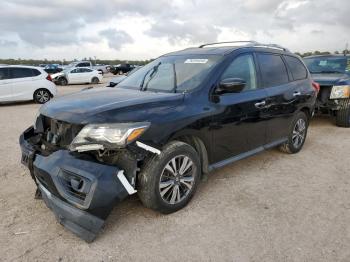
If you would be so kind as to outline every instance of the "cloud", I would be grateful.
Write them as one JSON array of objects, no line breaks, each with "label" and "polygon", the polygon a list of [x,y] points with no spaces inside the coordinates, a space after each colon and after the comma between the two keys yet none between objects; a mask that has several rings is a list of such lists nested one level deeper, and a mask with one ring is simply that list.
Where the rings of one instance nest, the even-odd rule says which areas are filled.
[{"label": "cloud", "polygon": [[171,51],[175,48],[183,48],[189,45],[207,42],[213,42],[219,39],[232,40],[243,40],[242,36],[263,42],[276,43],[284,45],[295,51],[303,51],[308,49],[331,50],[341,49],[349,41],[350,29],[349,13],[350,9],[350,1],[346,0],[225,0],[151,0],[145,1],[113,0],[2,0],[1,5],[0,28],[1,44],[0,56],[8,55],[5,47],[15,46],[4,41],[16,40],[17,46],[16,50],[12,50],[13,56],[34,54],[48,57],[53,49],[56,56],[73,56],[78,52],[80,56],[88,56],[92,53],[97,56],[110,57],[110,55],[135,56],[135,58],[148,58],[161,55],[161,51]]},{"label": "cloud", "polygon": [[18,43],[17,42],[8,40],[0,39],[0,47],[3,48],[8,48],[17,47]]},{"label": "cloud", "polygon": [[170,20],[160,23],[153,24],[151,28],[145,33],[153,37],[166,37],[170,43],[175,44],[178,42],[184,41],[189,44],[215,41],[220,33],[220,29],[219,29],[212,25],[207,25],[195,22],[196,21],[186,22],[178,22]]},{"label": "cloud", "polygon": [[112,29],[107,29],[99,32],[99,35],[107,39],[108,45],[111,49],[112,48],[116,50],[120,50],[121,49],[123,45],[130,43],[134,42],[133,41],[132,37],[124,31],[120,30]]}]

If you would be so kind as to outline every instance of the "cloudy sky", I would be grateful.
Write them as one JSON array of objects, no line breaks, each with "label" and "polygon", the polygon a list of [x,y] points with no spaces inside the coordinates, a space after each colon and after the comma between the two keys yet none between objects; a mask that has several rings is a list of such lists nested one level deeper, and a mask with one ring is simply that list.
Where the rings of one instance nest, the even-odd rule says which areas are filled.
[{"label": "cloudy sky", "polygon": [[350,0],[344,0],[190,0],[48,0],[1,0],[0,33],[0,58],[25,58],[70,59],[95,56],[102,59],[146,59],[156,57],[164,53],[208,42],[231,40],[255,40],[266,43],[276,43],[287,47],[294,51],[302,52],[311,50],[332,51],[345,49],[345,43],[350,42]]}]

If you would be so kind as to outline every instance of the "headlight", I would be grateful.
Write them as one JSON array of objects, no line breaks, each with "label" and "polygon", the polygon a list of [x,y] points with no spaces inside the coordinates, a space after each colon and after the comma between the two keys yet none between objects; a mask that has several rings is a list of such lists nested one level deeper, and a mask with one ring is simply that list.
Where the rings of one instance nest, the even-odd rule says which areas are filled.
[{"label": "headlight", "polygon": [[127,123],[105,124],[91,124],[84,127],[74,139],[70,146],[70,151],[77,151],[81,152],[84,151],[97,150],[107,148],[121,148],[134,141],[144,133],[151,124],[147,122],[139,122],[137,123]]},{"label": "headlight", "polygon": [[332,89],[330,97],[330,99],[348,98],[350,97],[350,85],[345,85],[341,86],[333,86]]}]

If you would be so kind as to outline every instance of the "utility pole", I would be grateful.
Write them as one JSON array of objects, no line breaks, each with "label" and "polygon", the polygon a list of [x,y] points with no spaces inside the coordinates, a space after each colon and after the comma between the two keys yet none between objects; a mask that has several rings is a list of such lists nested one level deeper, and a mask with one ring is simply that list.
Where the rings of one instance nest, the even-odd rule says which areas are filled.
[{"label": "utility pole", "polygon": [[344,55],[347,55],[349,53],[348,48],[348,41],[345,46]]}]

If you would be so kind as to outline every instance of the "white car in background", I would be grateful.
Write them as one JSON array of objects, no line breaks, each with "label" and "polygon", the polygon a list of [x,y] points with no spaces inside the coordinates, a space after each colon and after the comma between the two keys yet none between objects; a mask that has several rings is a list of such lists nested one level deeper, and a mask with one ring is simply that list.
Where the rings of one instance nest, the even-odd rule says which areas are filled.
[{"label": "white car in background", "polygon": [[4,65],[0,67],[0,102],[25,101],[29,100],[33,100],[38,103],[42,104],[48,101],[57,94],[56,85],[52,82],[51,78],[42,68],[38,67],[14,65]]},{"label": "white car in background", "polygon": [[87,84],[85,83],[97,84],[102,81],[103,77],[101,73],[99,71],[84,67],[80,67],[78,68],[67,68],[62,71],[62,72],[54,74],[51,75],[53,81],[57,84],[65,86],[65,85],[72,84]]}]

